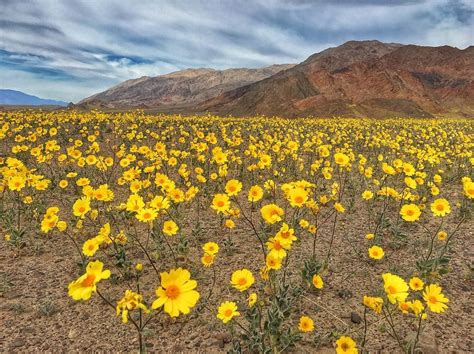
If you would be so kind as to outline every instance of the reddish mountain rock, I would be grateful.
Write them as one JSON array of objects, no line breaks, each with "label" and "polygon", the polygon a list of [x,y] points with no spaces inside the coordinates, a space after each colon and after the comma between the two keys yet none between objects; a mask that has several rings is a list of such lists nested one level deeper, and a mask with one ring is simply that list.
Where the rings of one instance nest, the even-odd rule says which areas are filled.
[{"label": "reddish mountain rock", "polygon": [[243,115],[263,114],[269,116],[284,116],[288,117],[311,116],[392,117],[396,116],[425,117],[442,114],[454,114],[458,116],[474,117],[474,46],[462,50],[448,46],[438,47],[426,47],[410,45],[387,44],[376,41],[352,41],[335,48],[331,48],[320,53],[313,55],[299,65],[256,83],[227,92],[206,102],[201,106],[201,110],[222,114]]}]

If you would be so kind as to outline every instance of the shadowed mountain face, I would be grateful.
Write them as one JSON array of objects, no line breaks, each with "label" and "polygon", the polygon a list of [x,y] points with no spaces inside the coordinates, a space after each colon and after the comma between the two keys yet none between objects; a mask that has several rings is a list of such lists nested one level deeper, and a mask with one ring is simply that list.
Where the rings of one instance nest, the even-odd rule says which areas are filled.
[{"label": "shadowed mountain face", "polygon": [[106,91],[81,101],[79,105],[86,108],[123,108],[137,107],[154,109],[164,112],[204,113],[211,112],[216,114],[241,116],[261,114],[269,116],[297,117],[311,116],[392,117],[397,116],[430,117],[436,114],[453,114],[459,116],[474,117],[474,46],[461,50],[447,46],[439,47],[426,47],[367,41],[350,41],[340,46],[317,53],[298,65],[277,65],[260,69],[232,69],[221,71],[209,69],[186,70],[151,78],[147,77],[127,81]]},{"label": "shadowed mountain face", "polygon": [[198,104],[233,89],[259,81],[275,74],[282,70],[290,68],[294,65],[275,65],[259,69],[230,69],[221,71],[210,69],[189,69],[155,77],[144,77],[126,81],[108,90],[85,99],[77,104],[84,107],[121,108],[134,107],[171,109],[179,107],[191,110]]}]

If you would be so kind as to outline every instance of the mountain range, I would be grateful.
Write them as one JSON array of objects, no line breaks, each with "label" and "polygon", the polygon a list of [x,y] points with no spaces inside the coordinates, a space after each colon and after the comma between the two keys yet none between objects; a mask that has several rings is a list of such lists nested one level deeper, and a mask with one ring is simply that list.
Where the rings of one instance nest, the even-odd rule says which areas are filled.
[{"label": "mountain range", "polygon": [[259,69],[232,69],[224,70],[202,69],[189,69],[155,77],[144,77],[126,81],[105,91],[80,101],[76,107],[83,108],[119,109],[140,108],[158,112],[201,113],[210,112],[215,114],[240,116],[257,115],[292,117],[318,116],[327,117],[337,116],[364,117],[429,117],[441,115],[451,115],[474,118],[474,45],[462,50],[451,46],[430,47],[373,41],[349,41],[337,47],[327,49],[312,55],[299,64],[275,65]]},{"label": "mountain range", "polygon": [[202,103],[223,93],[267,78],[281,71],[292,67],[294,65],[274,65],[258,69],[248,69],[244,68],[238,69],[218,70],[202,68],[198,69],[188,69],[154,77],[145,76],[137,79],[128,80],[109,89],[80,101],[78,105],[84,107],[117,108],[158,108],[166,111],[179,109],[192,110]]},{"label": "mountain range", "polygon": [[20,91],[8,89],[0,89],[0,105],[25,106],[67,106],[68,103],[61,101],[40,98]]}]

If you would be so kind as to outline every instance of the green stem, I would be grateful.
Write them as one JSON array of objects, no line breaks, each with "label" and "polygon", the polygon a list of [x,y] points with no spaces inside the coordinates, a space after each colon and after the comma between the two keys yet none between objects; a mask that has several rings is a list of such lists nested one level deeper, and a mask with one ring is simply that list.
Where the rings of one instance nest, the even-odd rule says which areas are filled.
[{"label": "green stem", "polygon": [[[393,320],[392,316],[390,311],[385,311],[384,307],[383,310],[383,312],[384,316],[390,327],[401,349],[405,352],[405,348],[404,348],[398,335],[394,327]],[[386,312],[388,312],[390,319],[390,321],[388,318],[386,314]]]},{"label": "green stem", "polygon": [[419,318],[417,333],[416,338],[413,347],[413,351],[415,352],[417,344],[418,344],[420,332],[421,332],[422,318],[422,313],[421,315],[420,313]]},{"label": "green stem", "polygon": [[338,212],[335,213],[334,221],[333,223],[331,236],[330,243],[328,251],[326,258],[325,265],[326,268],[329,268],[329,261],[331,253],[332,247],[334,240],[336,225],[338,216]]},{"label": "green stem", "polygon": [[363,317],[364,321],[364,331],[363,338],[361,346],[363,351],[365,351],[366,338],[367,330],[367,317],[366,319],[367,312],[367,308],[368,307],[364,306],[364,313]]}]

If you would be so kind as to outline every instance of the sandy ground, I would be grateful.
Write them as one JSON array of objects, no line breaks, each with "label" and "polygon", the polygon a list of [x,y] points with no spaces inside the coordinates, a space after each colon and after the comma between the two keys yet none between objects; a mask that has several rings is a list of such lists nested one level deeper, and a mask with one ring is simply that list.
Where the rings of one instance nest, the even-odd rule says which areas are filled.
[{"label": "sandy ground", "polygon": [[[137,351],[138,341],[132,324],[124,325],[111,309],[95,294],[89,302],[75,302],[67,296],[67,284],[78,276],[77,255],[70,241],[57,233],[48,239],[39,235],[32,237],[20,254],[4,241],[0,241],[1,287],[3,295],[0,299],[0,352],[63,351]],[[335,340],[331,333],[344,333],[359,339],[363,331],[363,323],[352,323],[351,312],[363,316],[362,296],[379,293],[382,285],[380,274],[390,270],[406,278],[414,272],[416,251],[410,246],[395,250],[390,240],[382,242],[386,252],[385,260],[377,263],[367,261],[364,220],[354,214],[345,213],[338,224],[330,270],[324,277],[325,287],[322,291],[309,290],[297,305],[301,312],[297,311],[293,322],[297,327],[299,313],[309,314],[315,321],[315,332],[306,336],[292,351],[301,352],[330,351]],[[472,220],[464,224],[453,243],[453,258],[450,264],[451,272],[442,278],[441,284],[450,300],[448,309],[444,314],[430,316],[426,322],[420,345],[425,353],[474,352],[472,304],[472,268],[474,257]],[[163,313],[151,321],[145,339],[147,349],[154,352],[225,352],[231,348],[231,339],[225,326],[207,309],[197,319],[190,315],[173,320]],[[236,247],[231,254],[219,253],[217,264],[217,287],[209,302],[210,308],[216,308],[221,301],[242,298],[228,284],[232,270],[247,267],[257,274],[260,264],[259,243],[243,224],[229,234]],[[368,347],[371,351],[398,352],[395,341],[382,331],[384,327],[382,319],[369,315]],[[296,282],[300,279],[302,261],[310,254],[313,240],[311,235],[305,234],[291,252],[288,276]],[[145,270],[143,286],[145,299],[153,300],[155,287],[160,283],[152,268],[144,260]],[[115,303],[127,287],[125,283],[114,284],[105,281],[99,284],[99,289]],[[194,278],[198,280],[200,290],[205,297],[210,286],[212,271],[195,264]],[[200,237],[199,243],[211,240],[221,244],[229,235],[214,235],[212,222],[208,222]],[[318,230],[317,255],[324,255],[329,241],[329,224]],[[404,320],[397,329],[403,334],[415,332],[415,327]],[[198,254],[189,256],[196,263]],[[420,237],[417,231],[408,237]],[[157,261],[159,269],[168,269]]]}]

